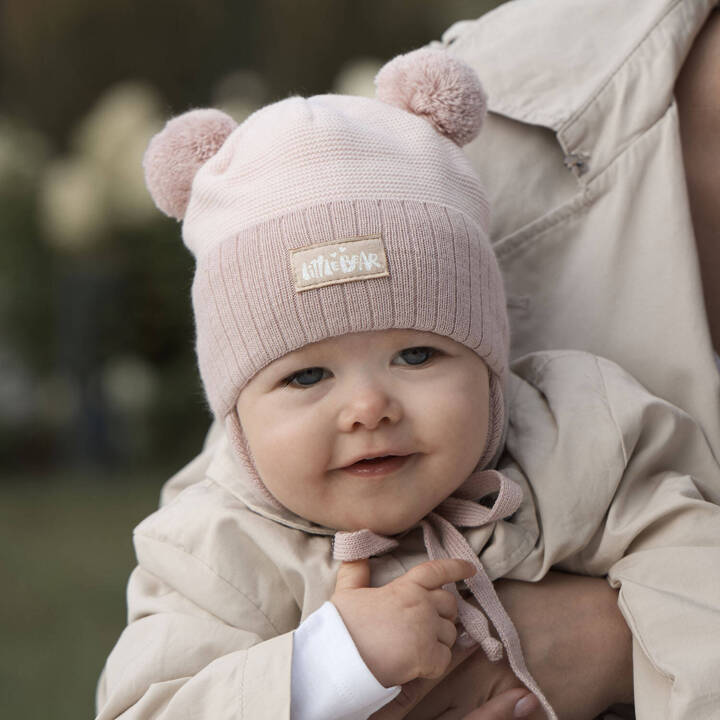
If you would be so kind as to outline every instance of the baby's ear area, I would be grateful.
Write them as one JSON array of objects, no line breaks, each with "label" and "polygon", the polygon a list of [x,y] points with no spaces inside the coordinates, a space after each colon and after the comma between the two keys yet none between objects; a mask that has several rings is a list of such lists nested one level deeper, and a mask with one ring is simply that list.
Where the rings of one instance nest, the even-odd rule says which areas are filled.
[{"label": "baby's ear area", "polygon": [[224,112],[214,109],[194,109],[170,119],[162,130],[151,139],[143,159],[146,185],[157,207],[164,213],[179,220],[183,218],[188,205],[193,178],[201,166],[214,155],[237,126],[236,122]]},{"label": "baby's ear area", "polygon": [[480,131],[487,109],[487,96],[474,70],[464,62],[451,56],[444,50],[433,48],[421,48],[391,59],[377,74],[375,81],[377,99],[428,119],[438,132],[462,146],[474,139]]}]

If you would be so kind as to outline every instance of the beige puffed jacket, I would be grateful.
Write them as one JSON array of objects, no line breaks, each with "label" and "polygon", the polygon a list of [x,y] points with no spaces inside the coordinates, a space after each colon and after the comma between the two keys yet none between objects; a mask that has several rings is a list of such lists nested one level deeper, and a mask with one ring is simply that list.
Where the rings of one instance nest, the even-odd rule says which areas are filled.
[{"label": "beige puffed jacket", "polygon": [[[510,420],[506,448],[498,469],[522,486],[525,500],[511,519],[465,532],[492,579],[503,576],[531,581],[542,578],[551,566],[608,578],[620,591],[620,604],[636,640],[663,678],[673,678],[667,699],[674,710],[667,717],[700,720],[716,717],[720,702],[720,509],[717,505],[717,465],[700,427],[684,412],[649,393],[614,363],[577,350],[533,353],[515,361],[507,393]],[[106,662],[97,693],[99,719],[289,720],[292,629],[332,595],[338,566],[331,553],[332,531],[271,507],[251,485],[221,432],[210,437],[205,451],[165,486],[162,508],[142,522],[133,533],[138,564],[128,586],[128,625]],[[381,586],[427,558],[419,529],[404,535],[398,550],[371,560],[372,583]],[[650,707],[657,689],[650,677],[637,680],[638,708]],[[637,716],[654,720],[665,716],[645,708]]]}]

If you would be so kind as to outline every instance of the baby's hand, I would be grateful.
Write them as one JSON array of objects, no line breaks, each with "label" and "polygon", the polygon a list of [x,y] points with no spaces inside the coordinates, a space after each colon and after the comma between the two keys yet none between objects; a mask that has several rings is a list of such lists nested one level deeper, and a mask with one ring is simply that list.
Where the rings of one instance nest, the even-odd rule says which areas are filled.
[{"label": "baby's hand", "polygon": [[443,585],[471,577],[476,571],[471,563],[458,559],[429,561],[417,566],[385,586],[374,588],[368,587],[370,579],[369,562],[365,560],[342,563],[338,574],[335,591],[331,599],[341,616],[364,662],[379,682],[386,687],[403,684],[417,678],[437,678],[443,675],[451,660],[451,649],[456,639],[457,600],[453,594],[442,589]]}]

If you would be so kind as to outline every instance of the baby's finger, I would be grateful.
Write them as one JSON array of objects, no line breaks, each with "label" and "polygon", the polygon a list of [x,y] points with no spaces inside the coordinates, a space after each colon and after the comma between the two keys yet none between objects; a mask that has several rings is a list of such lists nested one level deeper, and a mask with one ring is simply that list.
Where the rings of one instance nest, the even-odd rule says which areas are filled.
[{"label": "baby's finger", "polygon": [[455,558],[429,560],[414,567],[405,574],[402,579],[411,581],[428,590],[433,590],[441,588],[446,584],[457,582],[475,574],[476,569],[470,562]]},{"label": "baby's finger", "polygon": [[368,587],[370,582],[370,568],[368,559],[364,559],[351,562],[342,562],[337,574],[335,592],[340,592],[344,590]]},{"label": "baby's finger", "polygon": [[421,677],[432,679],[440,678],[444,675],[452,659],[452,654],[450,648],[446,645],[439,642],[434,646],[428,666],[425,672],[421,674]]},{"label": "baby's finger", "polygon": [[457,598],[454,594],[446,590],[440,589],[430,591],[430,598],[438,613],[442,617],[453,621],[457,618],[458,612]]},{"label": "baby's finger", "polygon": [[438,641],[450,648],[453,646],[457,638],[457,629],[454,623],[449,620],[439,619],[437,629],[437,637]]}]

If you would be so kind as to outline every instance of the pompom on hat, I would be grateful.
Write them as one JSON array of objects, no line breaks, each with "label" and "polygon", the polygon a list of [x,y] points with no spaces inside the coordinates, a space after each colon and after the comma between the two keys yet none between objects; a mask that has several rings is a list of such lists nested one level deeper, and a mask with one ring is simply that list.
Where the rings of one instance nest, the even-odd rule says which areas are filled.
[{"label": "pompom on hat", "polygon": [[194,176],[203,164],[216,153],[238,124],[224,112],[214,109],[198,109],[169,120],[163,131],[155,136],[150,143],[144,158],[146,184],[157,207],[168,216],[181,220],[187,208]]},{"label": "pompom on hat", "polygon": [[237,416],[236,403],[243,386],[267,364],[305,345],[342,334],[385,329],[418,329],[449,337],[477,352],[490,370],[490,429],[480,467],[487,466],[500,446],[504,429],[503,386],[507,375],[509,335],[502,279],[488,237],[489,221],[486,191],[460,147],[479,133],[486,110],[486,95],[473,69],[441,50],[424,48],[392,59],[376,76],[376,99],[329,94],[305,98],[292,96],[256,111],[240,125],[216,109],[193,110],[174,118],[151,140],[144,159],[146,183],[158,208],[183,222],[182,238],[197,260],[192,290],[198,363],[210,409],[225,425],[236,452],[270,501],[276,503],[258,477]]},{"label": "pompom on hat", "polygon": [[425,118],[433,125],[438,132],[462,146],[474,139],[479,132],[487,110],[487,97],[475,73],[468,65],[452,58],[442,50],[422,49],[396,58],[382,67],[376,78],[376,95],[379,100]]}]

